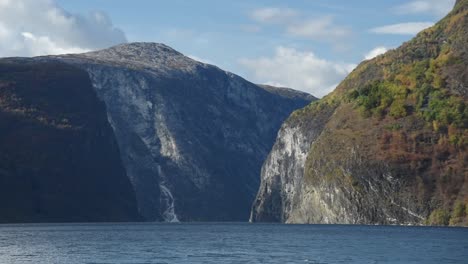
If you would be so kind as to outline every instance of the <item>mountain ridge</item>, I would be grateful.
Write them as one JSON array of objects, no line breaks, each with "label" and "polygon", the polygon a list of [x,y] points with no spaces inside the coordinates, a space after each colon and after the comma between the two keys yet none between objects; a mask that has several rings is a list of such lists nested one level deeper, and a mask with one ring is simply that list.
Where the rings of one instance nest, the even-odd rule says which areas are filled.
[{"label": "mountain ridge", "polygon": [[99,51],[81,54],[54,56],[42,58],[65,62],[88,72],[99,98],[107,105],[108,119],[115,132],[127,173],[136,191],[141,213],[146,220],[217,221],[247,220],[250,206],[259,183],[258,176],[262,161],[271,147],[281,122],[294,110],[304,106],[313,99],[298,91],[297,96],[283,96],[274,89],[266,90],[232,73],[223,70],[215,66],[195,61],[163,44],[151,43],[130,43]]},{"label": "mountain ridge", "polygon": [[300,110],[295,111],[283,125],[273,149],[262,168],[262,183],[252,209],[251,221],[275,221],[293,223],[402,224],[439,224],[466,225],[467,181],[467,136],[468,114],[466,110],[468,74],[467,70],[467,10],[468,2],[464,0],[457,2],[452,12],[434,26],[423,31],[400,47],[375,58],[361,63],[332,93]]},{"label": "mountain ridge", "polygon": [[[18,134],[10,133],[14,124],[27,124],[37,119],[55,129],[45,141],[21,145],[17,150],[23,152],[23,165],[12,163],[10,155],[16,155],[7,143],[0,146],[0,179],[3,198],[0,207],[5,213],[0,218],[1,222],[86,221],[227,221],[247,219],[251,202],[259,183],[258,173],[261,163],[272,145],[280,124],[292,111],[308,104],[313,98],[305,93],[273,88],[265,89],[218,67],[193,60],[166,45],[158,43],[127,43],[102,50],[80,54],[70,54],[29,58],[0,58],[0,66],[24,68],[28,75],[20,82],[23,71],[0,71],[0,86],[5,84],[0,93],[0,126],[4,128],[2,140],[28,142],[37,135],[25,125]],[[34,107],[26,105],[16,110],[10,106],[17,101],[25,103],[42,89],[40,100]],[[80,121],[88,134],[81,134],[70,128],[74,117],[84,114]],[[43,159],[49,161],[41,166],[31,164],[28,160]],[[63,168],[59,174],[62,178],[53,182],[53,170]],[[49,175],[37,179],[32,171],[39,170]],[[82,159],[82,167],[72,172],[66,169],[78,167],[72,164]],[[94,210],[107,202],[113,203],[99,213]],[[44,110],[57,103],[61,106],[52,112]],[[90,146],[88,141],[94,141],[100,137],[103,143]],[[112,156],[115,169],[106,168]],[[25,173],[16,174],[14,167],[21,167]],[[63,141],[58,140],[59,136],[70,130]],[[88,200],[106,198],[92,205]],[[96,157],[90,151],[97,153],[113,153]],[[89,111],[96,111],[95,117],[86,116]],[[80,177],[79,172],[86,172],[89,177]],[[92,125],[96,117],[100,118],[97,126]],[[38,135],[46,128],[37,127]],[[16,115],[25,111],[33,115]],[[68,148],[77,149],[72,153],[67,153]],[[63,154],[60,158],[50,150]],[[63,190],[68,190],[70,196],[66,197]],[[19,93],[9,94],[10,89]],[[13,113],[17,119],[8,117]],[[83,95],[74,95],[81,90]],[[24,185],[18,185],[22,178]]]}]

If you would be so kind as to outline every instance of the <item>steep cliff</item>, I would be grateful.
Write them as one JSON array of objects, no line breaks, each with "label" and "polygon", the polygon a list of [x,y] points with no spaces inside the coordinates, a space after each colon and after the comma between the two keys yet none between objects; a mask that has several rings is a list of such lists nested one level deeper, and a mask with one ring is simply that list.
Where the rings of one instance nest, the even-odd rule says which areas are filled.
[{"label": "steep cliff", "polygon": [[0,222],[70,222],[93,221],[136,221],[140,218],[133,188],[126,174],[114,134],[108,122],[105,105],[98,99],[86,72],[63,63],[53,62],[40,62],[34,59],[0,59]]},{"label": "steep cliff", "polygon": [[214,66],[195,61],[162,44],[150,43],[132,43],[90,53],[42,58],[48,60],[58,60],[71,64],[88,72],[99,98],[106,104],[107,116],[116,136],[126,171],[135,189],[140,211],[146,220],[185,221],[244,221],[248,218],[251,205],[259,185],[259,178],[261,166],[273,144],[279,127],[292,111],[305,106],[314,98],[307,94],[283,88],[261,87]]},{"label": "steep cliff", "polygon": [[262,182],[251,212],[251,221],[278,221],[290,223],[344,223],[367,224],[439,224],[468,225],[467,209],[468,205],[468,108],[467,104],[468,82],[468,0],[459,0],[451,13],[434,26],[420,33],[413,39],[400,47],[372,60],[361,63],[330,95],[292,114],[282,126],[275,144],[262,169]]}]

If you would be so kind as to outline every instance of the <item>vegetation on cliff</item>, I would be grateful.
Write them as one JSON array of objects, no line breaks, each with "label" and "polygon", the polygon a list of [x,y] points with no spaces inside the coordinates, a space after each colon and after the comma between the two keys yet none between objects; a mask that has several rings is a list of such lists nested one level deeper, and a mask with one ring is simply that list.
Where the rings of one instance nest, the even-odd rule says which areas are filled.
[{"label": "vegetation on cliff", "polygon": [[[459,0],[451,13],[437,24],[421,32],[412,40],[398,48],[376,58],[362,63],[328,96],[292,114],[288,123],[306,125],[327,109],[335,109],[320,135],[311,146],[305,166],[305,184],[313,186],[340,186],[353,202],[357,213],[363,215],[363,222],[387,223],[373,214],[389,214],[397,204],[402,211],[406,211],[417,219],[409,221],[436,225],[467,225],[468,191],[468,102],[468,0]],[[376,188],[383,194],[387,192],[392,193],[385,197],[372,196]],[[382,186],[386,174],[392,175],[388,187]],[[377,205],[366,204],[365,199],[378,199]],[[365,210],[375,212],[367,214]]]}]

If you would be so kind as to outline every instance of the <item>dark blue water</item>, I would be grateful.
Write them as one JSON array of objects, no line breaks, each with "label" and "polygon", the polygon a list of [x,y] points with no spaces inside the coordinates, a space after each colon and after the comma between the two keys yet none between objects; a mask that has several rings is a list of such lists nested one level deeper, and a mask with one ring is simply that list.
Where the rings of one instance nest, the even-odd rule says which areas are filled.
[{"label": "dark blue water", "polygon": [[393,227],[377,226],[304,225],[248,224],[143,224],[48,224],[26,225],[0,225],[0,263],[142,263],[305,263],[468,263],[468,228]]}]

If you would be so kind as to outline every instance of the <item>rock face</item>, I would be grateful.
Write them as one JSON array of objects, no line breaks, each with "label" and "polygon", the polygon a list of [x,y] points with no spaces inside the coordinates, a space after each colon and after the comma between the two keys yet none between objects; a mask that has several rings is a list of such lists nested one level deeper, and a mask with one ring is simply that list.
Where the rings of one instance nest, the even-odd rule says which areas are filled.
[{"label": "rock face", "polygon": [[71,222],[94,221],[140,221],[134,190],[126,174],[114,134],[107,120],[106,106],[98,99],[86,72],[63,63],[39,61],[34,59],[0,59],[0,222]]},{"label": "rock face", "polygon": [[405,224],[468,225],[468,189],[468,101],[468,0],[459,0],[452,12],[435,26],[424,31],[401,47],[360,65],[329,95],[292,114],[282,126],[275,144],[262,168],[262,181],[251,211],[251,222],[258,222],[372,224]]},{"label": "rock face", "polygon": [[304,166],[312,142],[319,136],[323,126],[331,115],[332,111],[328,110],[323,112],[315,118],[304,117],[307,118],[300,123],[291,124],[291,119],[284,123],[279,132],[276,142],[262,167],[261,176],[261,185],[252,209],[250,220],[256,222],[285,222],[288,220],[294,205],[294,200],[298,198],[304,175]]},{"label": "rock face", "polygon": [[114,131],[126,172],[134,187],[140,212],[146,220],[183,221],[244,221],[248,219],[251,205],[259,185],[260,168],[274,142],[279,127],[291,112],[306,105],[314,98],[307,94],[285,89],[276,89],[272,87],[261,87],[211,65],[197,62],[162,44],[148,43],[132,43],[118,46],[105,50],[83,54],[40,58],[46,60],[59,60],[83,69],[88,72],[98,96],[106,105],[108,119]]}]

